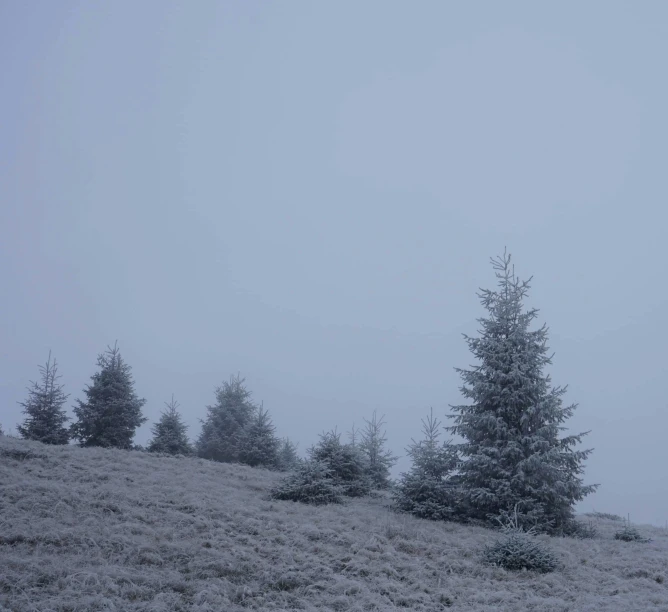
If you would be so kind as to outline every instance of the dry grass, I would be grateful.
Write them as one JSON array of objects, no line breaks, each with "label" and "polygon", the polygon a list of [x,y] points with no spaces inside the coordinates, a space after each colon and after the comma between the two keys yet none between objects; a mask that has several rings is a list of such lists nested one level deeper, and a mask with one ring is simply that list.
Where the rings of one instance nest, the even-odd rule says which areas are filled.
[{"label": "dry grass", "polygon": [[593,540],[543,538],[559,559],[560,569],[552,574],[514,573],[480,563],[480,551],[499,534],[485,529],[415,519],[389,513],[385,496],[348,501],[342,506],[313,507],[290,502],[271,501],[267,494],[280,475],[261,470],[194,459],[160,457],[136,452],[54,447],[0,437],[0,611],[145,611],[328,610],[372,610],[561,611],[668,611],[668,530],[641,528],[651,543],[624,542],[613,539],[619,522],[596,518],[599,537]]}]

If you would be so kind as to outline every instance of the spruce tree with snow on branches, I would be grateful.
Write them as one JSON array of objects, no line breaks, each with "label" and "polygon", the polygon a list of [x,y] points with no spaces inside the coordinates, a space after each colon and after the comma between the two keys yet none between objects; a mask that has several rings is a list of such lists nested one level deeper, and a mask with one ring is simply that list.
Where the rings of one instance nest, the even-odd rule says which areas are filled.
[{"label": "spruce tree with snow on branches", "polygon": [[583,463],[591,451],[575,449],[586,433],[561,436],[565,422],[574,412],[576,405],[562,405],[566,387],[552,387],[550,376],[543,370],[553,362],[547,347],[548,330],[545,325],[532,331],[529,327],[539,314],[535,308],[524,309],[523,302],[530,288],[530,280],[522,281],[517,278],[508,253],[491,260],[498,282],[497,290],[481,290],[478,295],[489,316],[480,319],[479,337],[463,336],[478,363],[469,370],[457,369],[463,381],[461,392],[471,402],[467,405],[451,406],[453,425],[446,429],[464,439],[456,446],[459,456],[460,504],[469,518],[494,522],[507,519],[516,508],[520,524],[546,531],[566,531],[573,525],[573,505],[595,490],[596,486],[582,484]]},{"label": "spruce tree with snow on branches", "polygon": [[107,351],[99,355],[97,364],[100,370],[91,377],[92,383],[84,391],[87,397],[86,401],[77,400],[74,412],[78,420],[70,426],[72,437],[78,439],[82,447],[94,446],[119,448],[128,450],[133,448],[132,442],[137,428],[148,420],[142,416],[141,410],[146,400],[138,397],[135,391],[131,368],[122,358],[116,343],[113,348],[108,347]]},{"label": "spruce tree with snow on branches", "polygon": [[216,404],[207,407],[207,417],[202,423],[202,429],[197,442],[197,452],[199,457],[221,462],[239,462],[246,428],[250,425],[258,411],[258,406],[252,401],[251,393],[245,385],[245,380],[239,376],[233,376],[216,389]]},{"label": "spruce tree with snow on branches", "polygon": [[333,477],[330,469],[325,462],[314,460],[305,460],[298,463],[293,471],[283,478],[271,492],[272,499],[298,502],[315,505],[339,504],[343,502],[343,492],[342,488]]},{"label": "spruce tree with snow on branches", "polygon": [[152,426],[153,437],[146,449],[150,452],[159,452],[174,455],[192,455],[194,450],[187,436],[187,432],[188,426],[184,423],[178,410],[179,406],[172,395],[171,401],[165,404],[167,409],[162,412],[160,420]]},{"label": "spruce tree with snow on branches", "polygon": [[398,459],[386,446],[387,439],[386,437],[384,415],[379,418],[375,409],[370,420],[364,419],[365,425],[360,434],[359,448],[366,460],[367,470],[372,486],[378,489],[387,489],[390,485],[390,470]]},{"label": "spruce tree with snow on branches", "polygon": [[297,450],[297,445],[288,438],[287,437],[280,440],[280,443],[278,453],[278,469],[281,471],[289,471],[295,469],[300,464],[300,459]]},{"label": "spruce tree with snow on branches", "polygon": [[412,462],[410,471],[402,474],[393,495],[396,509],[421,518],[433,520],[445,520],[453,518],[456,512],[457,498],[457,488],[454,474],[457,464],[457,454],[451,442],[440,442],[441,422],[433,417],[433,409],[427,418],[422,420],[424,438],[418,442],[413,441],[406,451]]},{"label": "spruce tree with snow on branches", "polygon": [[69,396],[63,392],[63,385],[59,383],[57,360],[51,360],[51,351],[45,366],[40,366],[41,382],[32,382],[28,390],[29,394],[25,402],[19,403],[23,408],[23,413],[27,415],[23,424],[17,426],[17,431],[21,437],[49,444],[63,445],[68,444],[70,436],[69,431],[65,424],[69,419],[63,407]]},{"label": "spruce tree with snow on branches", "polygon": [[239,459],[241,463],[254,467],[279,468],[279,451],[281,443],[275,434],[275,428],[267,410],[260,406],[240,435],[241,439],[239,450]]},{"label": "spruce tree with snow on branches", "polygon": [[326,465],[333,480],[341,489],[342,494],[349,497],[361,497],[369,494],[371,487],[371,482],[367,472],[368,465],[364,456],[358,447],[341,443],[341,434],[335,430],[321,433],[319,442],[307,450],[310,462],[321,462]]}]

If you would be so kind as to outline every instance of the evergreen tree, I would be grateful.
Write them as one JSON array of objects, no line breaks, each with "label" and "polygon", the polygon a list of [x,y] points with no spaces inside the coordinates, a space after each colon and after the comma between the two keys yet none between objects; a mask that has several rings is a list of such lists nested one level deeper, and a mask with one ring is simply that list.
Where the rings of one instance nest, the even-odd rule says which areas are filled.
[{"label": "evergreen tree", "polygon": [[100,370],[91,377],[92,383],[84,390],[86,401],[77,400],[74,412],[78,420],[71,427],[72,436],[79,440],[81,446],[87,447],[95,446],[131,449],[136,429],[148,420],[142,416],[141,410],[146,400],[138,397],[135,391],[131,368],[122,358],[118,346],[114,345],[98,356],[97,364]]},{"label": "evergreen tree", "polygon": [[354,422],[351,428],[351,431],[347,433],[349,440],[350,440],[349,444],[353,447],[357,447],[359,443],[360,437],[360,429],[355,427],[355,423]]},{"label": "evergreen tree", "polygon": [[160,452],[175,455],[190,455],[194,452],[192,446],[188,440],[187,433],[188,426],[184,423],[178,410],[179,406],[172,395],[171,402],[165,404],[167,409],[162,412],[160,420],[152,426],[153,438],[146,449],[150,452]]},{"label": "evergreen tree", "polygon": [[297,447],[288,437],[281,439],[278,454],[278,468],[282,471],[287,471],[294,470],[299,465],[300,459],[297,452]]},{"label": "evergreen tree", "polygon": [[395,503],[398,510],[410,513],[418,517],[434,520],[445,520],[454,517],[457,494],[456,479],[453,475],[457,464],[457,452],[450,442],[439,442],[441,422],[434,418],[432,410],[426,420],[422,420],[424,438],[419,442],[413,441],[406,451],[412,461],[412,467],[408,473],[402,473],[394,495]]},{"label": "evergreen tree", "polygon": [[207,408],[207,419],[203,421],[202,428],[197,444],[197,452],[200,457],[221,462],[240,462],[240,453],[246,431],[258,410],[257,406],[252,402],[250,391],[246,388],[244,379],[238,376],[231,377],[229,382],[225,382],[216,389],[216,404]]},{"label": "evergreen tree", "polygon": [[280,441],[275,434],[275,428],[267,411],[261,406],[252,417],[250,422],[243,432],[239,452],[239,460],[243,463],[254,467],[261,466],[271,468],[279,468],[279,453]]},{"label": "evergreen tree", "polygon": [[289,474],[270,492],[273,499],[298,502],[315,505],[336,504],[342,503],[342,489],[335,481],[328,466],[324,462],[307,460],[299,462],[295,470]]},{"label": "evergreen tree", "polygon": [[477,338],[465,336],[469,349],[480,363],[469,370],[457,369],[463,380],[462,395],[471,401],[470,405],[452,406],[454,423],[448,430],[464,439],[457,447],[462,461],[460,467],[462,501],[470,517],[494,522],[512,515],[516,506],[521,524],[548,530],[565,530],[573,520],[573,505],[595,489],[595,485],[584,485],[582,481],[583,463],[591,451],[574,449],[585,434],[560,436],[564,423],[574,412],[576,405],[563,406],[562,400],[566,387],[552,387],[550,377],[542,372],[551,362],[547,344],[548,331],[545,325],[533,331],[528,328],[539,312],[535,309],[524,310],[523,301],[530,287],[530,281],[519,281],[515,275],[510,256],[505,255],[491,260],[498,280],[498,290],[482,290],[478,295],[489,317],[479,319],[481,329]]},{"label": "evergreen tree", "polygon": [[39,367],[41,378],[40,382],[32,382],[28,390],[29,395],[26,401],[19,404],[23,407],[23,413],[27,415],[23,424],[17,426],[17,430],[21,437],[49,444],[69,444],[69,432],[65,424],[69,419],[63,407],[68,397],[63,390],[63,385],[59,384],[60,377],[57,372],[57,360],[51,360],[50,351],[46,365]]},{"label": "evergreen tree", "polygon": [[375,409],[370,420],[364,419],[365,426],[361,433],[360,449],[366,460],[368,473],[373,487],[380,489],[385,489],[389,487],[390,483],[390,470],[397,460],[396,456],[386,448],[386,437],[384,416],[378,418]]},{"label": "evergreen tree", "polygon": [[321,462],[328,467],[330,474],[336,485],[340,487],[343,494],[350,497],[364,496],[370,492],[371,483],[367,473],[367,465],[364,457],[359,449],[349,444],[341,444],[340,435],[336,430],[321,434],[319,442],[308,450],[310,461]]}]

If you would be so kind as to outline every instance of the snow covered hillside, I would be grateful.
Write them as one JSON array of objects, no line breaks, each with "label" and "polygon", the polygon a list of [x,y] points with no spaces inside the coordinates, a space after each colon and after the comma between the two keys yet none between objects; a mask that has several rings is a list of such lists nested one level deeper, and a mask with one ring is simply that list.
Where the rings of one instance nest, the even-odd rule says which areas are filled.
[{"label": "snow covered hillside", "polygon": [[668,529],[639,527],[650,543],[624,542],[613,539],[621,523],[596,517],[597,538],[588,540],[541,537],[559,558],[560,568],[551,574],[514,573],[480,563],[480,550],[499,535],[494,531],[448,523],[431,522],[391,513],[387,496],[351,500],[340,506],[314,507],[270,500],[269,491],[282,475],[238,465],[97,448],[53,447],[0,436],[0,611],[155,611],[319,610],[352,611],[373,610],[550,611],[668,611]]}]

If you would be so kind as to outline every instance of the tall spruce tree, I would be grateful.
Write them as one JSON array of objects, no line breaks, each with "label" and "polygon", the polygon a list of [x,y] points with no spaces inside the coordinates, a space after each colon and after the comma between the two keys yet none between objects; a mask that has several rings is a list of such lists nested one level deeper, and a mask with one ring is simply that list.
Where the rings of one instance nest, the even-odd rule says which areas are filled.
[{"label": "tall spruce tree", "polygon": [[20,403],[26,418],[23,424],[17,426],[17,431],[21,437],[46,443],[59,445],[68,444],[70,436],[69,431],[65,424],[69,419],[63,407],[68,397],[63,390],[63,385],[59,383],[58,367],[55,359],[51,360],[51,351],[45,366],[39,366],[41,377],[40,382],[32,382],[28,390],[28,397],[25,402]]},{"label": "tall spruce tree", "polygon": [[207,417],[202,423],[202,429],[197,442],[197,452],[200,457],[221,462],[239,462],[242,445],[246,431],[259,409],[252,401],[250,391],[246,388],[244,379],[239,376],[233,377],[216,389],[216,404],[207,407]]},{"label": "tall spruce tree", "polygon": [[79,440],[81,447],[95,446],[131,449],[136,429],[146,421],[141,410],[146,401],[138,397],[135,391],[131,368],[122,358],[116,343],[113,348],[109,347],[106,351],[98,356],[97,364],[100,370],[91,377],[92,383],[84,390],[86,401],[77,400],[74,412],[78,420],[71,427],[72,436]]},{"label": "tall spruce tree", "polygon": [[552,387],[550,376],[543,371],[551,362],[547,344],[548,331],[546,325],[534,330],[528,329],[539,312],[535,309],[524,310],[523,301],[530,287],[530,280],[520,281],[515,274],[510,255],[505,254],[491,260],[498,282],[498,290],[482,290],[478,295],[489,316],[480,319],[480,337],[464,336],[469,348],[479,363],[469,370],[457,369],[464,382],[460,392],[472,402],[468,405],[452,406],[454,423],[448,430],[464,439],[457,447],[460,457],[461,501],[469,517],[493,522],[509,515],[517,508],[520,523],[548,531],[565,530],[573,523],[573,505],[595,489],[596,485],[583,485],[583,462],[592,451],[574,448],[588,432],[560,437],[564,423],[574,412],[576,405],[563,406],[562,400],[566,387]]},{"label": "tall spruce tree", "polygon": [[251,419],[249,423],[243,431],[239,451],[239,459],[241,463],[255,467],[279,468],[279,450],[281,443],[275,434],[275,428],[266,409],[260,407]]},{"label": "tall spruce tree", "polygon": [[366,460],[368,474],[371,480],[372,486],[379,489],[385,489],[389,487],[390,483],[390,470],[397,460],[396,456],[386,448],[386,437],[384,416],[378,417],[375,409],[370,420],[364,419],[365,425],[360,434],[360,449]]},{"label": "tall spruce tree", "polygon": [[401,475],[394,494],[394,499],[397,509],[415,516],[432,520],[445,520],[455,517],[457,501],[456,470],[458,456],[451,442],[440,442],[441,422],[434,417],[432,409],[427,418],[422,420],[423,430],[423,439],[418,442],[413,441],[406,451],[412,462],[410,471]]},{"label": "tall spruce tree", "polygon": [[160,420],[152,426],[153,437],[147,448],[148,452],[160,452],[175,455],[190,455],[194,452],[193,448],[188,439],[187,434],[188,426],[184,423],[178,410],[179,406],[172,394],[172,398],[169,403],[165,403],[167,409],[162,412]]}]

